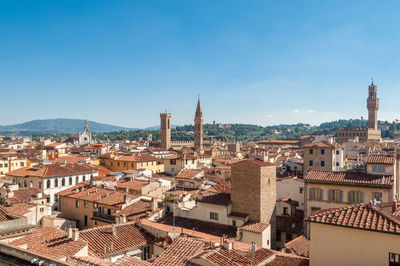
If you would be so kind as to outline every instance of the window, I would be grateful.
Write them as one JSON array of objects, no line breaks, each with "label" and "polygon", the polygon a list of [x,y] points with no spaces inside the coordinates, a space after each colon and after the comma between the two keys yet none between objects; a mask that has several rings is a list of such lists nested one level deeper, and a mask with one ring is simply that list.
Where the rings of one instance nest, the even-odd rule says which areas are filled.
[{"label": "window", "polygon": [[363,193],[359,191],[349,191],[348,194],[348,202],[353,203],[358,203],[362,202],[363,197]]},{"label": "window", "polygon": [[325,149],[321,149],[321,155],[324,155],[325,153]]},{"label": "window", "polygon": [[86,177],[87,176],[83,175],[83,181],[86,181]]},{"label": "window", "polygon": [[8,167],[8,164],[6,163],[5,162],[4,167]]},{"label": "window", "polygon": [[79,208],[79,200],[76,200],[76,208]]},{"label": "window", "polygon": [[40,208],[40,212],[44,212],[44,208],[42,208],[44,207]]},{"label": "window", "polygon": [[336,154],[339,155],[340,153],[340,151],[338,150],[336,150]]},{"label": "window", "polygon": [[309,162],[309,166],[313,166],[313,160],[310,160]]},{"label": "window", "polygon": [[232,225],[236,227],[236,220],[233,219],[232,221]]},{"label": "window", "polygon": [[218,214],[219,213],[210,212],[210,219],[214,220],[218,220],[219,219]]},{"label": "window", "polygon": [[343,200],[343,192],[341,190],[335,189],[331,189],[329,190],[328,191],[328,199],[329,201],[342,202]]},{"label": "window", "polygon": [[170,162],[171,165],[176,165],[176,159],[171,159]]},{"label": "window", "polygon": [[76,184],[79,183],[79,177],[77,175],[75,179],[76,179]]},{"label": "window", "polygon": [[323,198],[323,190],[319,188],[310,188],[309,191],[309,195],[310,193],[309,198],[311,200],[322,200]]},{"label": "window", "polygon": [[98,206],[96,202],[93,203],[93,208],[97,208],[97,206]]},{"label": "window", "polygon": [[372,171],[376,173],[385,173],[385,165],[375,164],[373,165],[372,166]]},{"label": "window", "polygon": [[309,154],[313,154],[313,149],[309,149]]},{"label": "window", "polygon": [[27,183],[25,179],[24,182],[24,187],[27,187]]},{"label": "window", "polygon": [[325,166],[325,162],[323,161],[321,161],[321,167],[324,167]]},{"label": "window", "polygon": [[117,166],[120,166],[120,162],[116,163],[119,165]]},{"label": "window", "polygon": [[69,185],[72,185],[72,177],[69,177]]},{"label": "window", "polygon": [[62,186],[65,186],[65,178],[62,178]]},{"label": "window", "polygon": [[23,167],[24,166],[24,162],[20,162],[20,166]]},{"label": "window", "polygon": [[381,202],[383,200],[382,193],[380,192],[373,192],[372,195],[372,199],[376,199],[374,200],[379,201]]},{"label": "window", "polygon": [[336,162],[336,166],[339,167],[339,162]]},{"label": "window", "polygon": [[42,182],[38,182],[38,188],[41,189],[42,187]]},{"label": "window", "polygon": [[393,253],[389,252],[389,266],[400,266],[400,254]]},{"label": "window", "polygon": [[283,209],[283,213],[284,215],[288,215],[288,207],[284,207]]},{"label": "window", "polygon": [[126,162],[124,162],[124,167],[126,167]]},{"label": "window", "polygon": [[299,193],[302,194],[304,189],[305,188],[300,187],[299,189]]},{"label": "window", "polygon": [[84,226],[88,226],[88,216],[86,215],[84,215]]},{"label": "window", "polygon": [[54,196],[54,201],[58,201],[58,195],[56,193]]},{"label": "window", "polygon": [[107,213],[109,215],[111,215],[111,210],[112,209],[108,208]]},{"label": "window", "polygon": [[134,165],[135,164],[131,163],[131,167],[134,167]]},{"label": "window", "polygon": [[47,180],[46,188],[50,188],[51,184],[50,180]]},{"label": "window", "polygon": [[276,241],[281,241],[281,232],[280,231],[276,231]]},{"label": "window", "polygon": [[58,179],[55,179],[54,182],[54,187],[58,187]]}]

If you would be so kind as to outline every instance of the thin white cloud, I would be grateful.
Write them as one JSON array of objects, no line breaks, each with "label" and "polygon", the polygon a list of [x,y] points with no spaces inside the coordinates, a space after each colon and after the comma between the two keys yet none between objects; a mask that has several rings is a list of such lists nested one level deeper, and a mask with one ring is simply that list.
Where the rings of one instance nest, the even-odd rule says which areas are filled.
[{"label": "thin white cloud", "polygon": [[313,113],[316,111],[312,109],[311,109],[306,112]]},{"label": "thin white cloud", "polygon": [[301,112],[297,109],[296,109],[292,112],[297,113]]}]

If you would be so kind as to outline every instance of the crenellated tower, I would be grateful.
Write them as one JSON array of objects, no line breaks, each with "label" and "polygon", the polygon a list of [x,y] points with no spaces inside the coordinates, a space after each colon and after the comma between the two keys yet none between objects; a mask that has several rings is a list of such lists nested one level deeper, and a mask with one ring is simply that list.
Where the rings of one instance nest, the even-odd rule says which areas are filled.
[{"label": "crenellated tower", "polygon": [[378,124],[378,119],[377,114],[379,107],[379,100],[377,97],[377,87],[372,81],[371,85],[369,87],[369,95],[367,99],[368,117],[368,128],[371,129],[375,129],[376,131]]}]

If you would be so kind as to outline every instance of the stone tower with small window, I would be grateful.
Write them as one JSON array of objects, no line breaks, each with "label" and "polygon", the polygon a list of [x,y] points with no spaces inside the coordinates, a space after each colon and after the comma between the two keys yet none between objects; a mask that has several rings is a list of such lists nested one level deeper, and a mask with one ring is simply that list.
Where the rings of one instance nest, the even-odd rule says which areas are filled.
[{"label": "stone tower with small window", "polygon": [[250,221],[267,223],[271,225],[271,234],[273,240],[275,237],[275,226],[276,214],[275,210],[276,200],[276,165],[272,163],[266,162],[256,159],[248,159],[232,164],[231,172],[231,190],[232,212],[235,213],[248,213]]},{"label": "stone tower with small window", "polygon": [[200,102],[200,98],[198,98],[198,101],[195,115],[194,122],[195,127],[194,130],[194,146],[195,150],[202,150],[203,146],[203,117]]},{"label": "stone tower with small window", "polygon": [[367,99],[368,119],[368,128],[371,129],[377,130],[378,123],[377,112],[378,114],[379,104],[379,100],[377,97],[377,87],[372,81],[371,85],[369,87],[369,95]]},{"label": "stone tower with small window", "polygon": [[160,116],[160,147],[167,150],[168,149],[171,147],[171,113],[166,113],[168,112],[164,113],[161,113]]}]

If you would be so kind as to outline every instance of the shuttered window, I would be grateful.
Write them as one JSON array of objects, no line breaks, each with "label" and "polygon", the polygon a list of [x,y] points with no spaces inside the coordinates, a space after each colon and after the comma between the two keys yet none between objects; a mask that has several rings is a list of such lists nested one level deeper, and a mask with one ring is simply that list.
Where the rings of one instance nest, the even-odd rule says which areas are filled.
[{"label": "shuttered window", "polygon": [[309,199],[312,200],[322,200],[323,198],[323,190],[319,188],[310,188],[309,191]]},{"label": "shuttered window", "polygon": [[363,193],[359,191],[349,191],[348,194],[348,202],[353,203],[361,203],[363,200]]},{"label": "shuttered window", "polygon": [[341,190],[337,189],[331,189],[329,190],[328,191],[328,199],[329,201],[342,202],[343,200],[343,192]]}]

